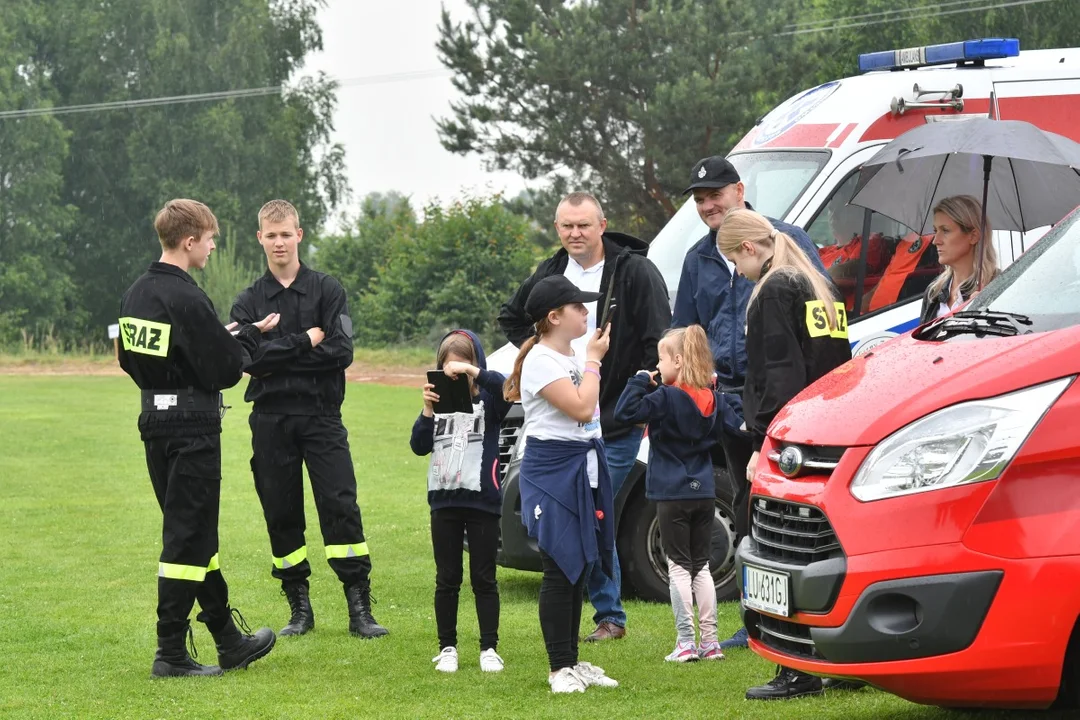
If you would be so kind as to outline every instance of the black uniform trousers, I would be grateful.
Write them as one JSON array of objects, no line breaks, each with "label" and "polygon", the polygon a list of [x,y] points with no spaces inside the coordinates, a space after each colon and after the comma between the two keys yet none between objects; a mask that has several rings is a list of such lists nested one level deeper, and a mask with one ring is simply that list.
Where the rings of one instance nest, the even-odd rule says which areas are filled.
[{"label": "black uniform trousers", "polygon": [[223,628],[229,619],[228,588],[220,570],[218,560],[218,525],[221,477],[220,470],[221,449],[219,433],[188,437],[159,438],[144,441],[147,465],[156,497],[163,514],[162,549],[159,562],[158,597],[158,636],[163,637],[184,631],[196,598],[202,610],[198,617],[213,633]]},{"label": "black uniform trousers", "polygon": [[733,432],[721,426],[720,433],[720,440],[734,494],[733,502],[735,515],[736,543],[748,534],[750,525],[750,484],[746,476],[746,471],[753,453],[753,445],[749,434]]},{"label": "black uniform trousers", "polygon": [[356,495],[356,482],[346,430],[339,416],[288,415],[253,412],[249,419],[252,435],[253,456],[251,462],[256,490],[262,506],[271,544],[273,559],[272,575],[283,583],[305,582],[311,573],[306,550],[303,482],[303,465],[307,466],[329,565],[345,586],[367,584],[371,567]]}]

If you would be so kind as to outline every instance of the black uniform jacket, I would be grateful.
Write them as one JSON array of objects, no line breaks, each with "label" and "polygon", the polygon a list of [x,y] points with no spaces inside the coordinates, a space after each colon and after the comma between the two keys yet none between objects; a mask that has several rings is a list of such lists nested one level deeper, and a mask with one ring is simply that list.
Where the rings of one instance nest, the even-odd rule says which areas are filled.
[{"label": "black uniform jacket", "polygon": [[[262,335],[263,342],[250,357],[244,368],[252,377],[245,394],[245,401],[254,403],[254,412],[281,414],[339,416],[345,392],[345,370],[353,360],[353,327],[348,308],[346,293],[338,281],[330,276],[302,265],[294,281],[286,288],[268,271],[238,296],[231,310],[231,319],[241,323],[252,322],[272,313],[281,313],[277,328]],[[307,330],[317,327],[325,333],[325,339],[313,349]]]},{"label": "black uniform jacket", "polygon": [[[141,390],[174,391],[192,389],[206,393],[216,393],[237,384],[242,376],[245,345],[251,352],[257,347],[260,333],[253,325],[242,326],[235,338],[221,323],[210,300],[187,272],[171,264],[154,262],[122,296],[120,311],[120,365]],[[172,410],[165,412],[152,411],[140,413],[139,426],[144,440],[169,436],[189,436],[221,432],[220,414],[217,410],[194,412]]]},{"label": "black uniform jacket", "polygon": [[823,302],[816,299],[808,282],[803,276],[778,272],[767,276],[748,309],[746,334],[748,367],[743,395],[744,418],[756,452],[762,447],[768,426],[779,411],[796,395],[819,378],[851,359],[844,303],[837,298],[835,304],[838,327],[830,327]]},{"label": "black uniform jacket", "polygon": [[[597,302],[598,326],[610,301],[618,306],[613,315],[609,349],[602,362],[599,402],[603,435],[608,439],[626,435],[632,426],[615,420],[614,411],[628,379],[641,369],[654,369],[658,361],[657,342],[671,324],[671,314],[666,284],[658,269],[645,255],[648,244],[624,233],[605,233],[603,241],[605,260]],[[519,347],[535,333],[533,322],[524,309],[526,299],[536,282],[548,276],[564,273],[568,263],[568,252],[561,248],[555,255],[541,263],[537,269],[502,307],[498,317],[499,326],[510,342]]]}]

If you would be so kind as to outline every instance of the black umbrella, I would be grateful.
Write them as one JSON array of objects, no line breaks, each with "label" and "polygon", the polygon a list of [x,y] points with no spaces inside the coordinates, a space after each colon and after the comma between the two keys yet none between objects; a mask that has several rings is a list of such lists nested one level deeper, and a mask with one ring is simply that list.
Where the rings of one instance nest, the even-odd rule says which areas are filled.
[{"label": "black umbrella", "polygon": [[[922,234],[932,232],[932,208],[946,196],[971,195],[982,198],[984,230],[988,219],[994,229],[1025,231],[1056,223],[1080,203],[1080,144],[1025,122],[977,118],[929,123],[908,131],[883,147],[874,157],[864,164],[850,204],[867,208],[900,222]],[[979,242],[988,241],[983,231]]]}]

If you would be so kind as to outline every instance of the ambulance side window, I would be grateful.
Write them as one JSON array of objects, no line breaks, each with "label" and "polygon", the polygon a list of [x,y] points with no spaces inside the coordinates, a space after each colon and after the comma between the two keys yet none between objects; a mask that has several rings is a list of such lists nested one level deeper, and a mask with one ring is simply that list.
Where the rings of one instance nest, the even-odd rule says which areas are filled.
[{"label": "ambulance side window", "polygon": [[858,311],[854,308],[859,265],[863,258],[862,237],[865,209],[848,204],[854,192],[859,173],[854,172],[840,184],[806,229],[807,233],[818,246],[820,258],[843,296],[846,307],[854,316],[877,311],[921,295],[932,280],[941,270],[931,235],[921,237],[905,225],[877,213],[872,212],[863,286],[861,307]]}]

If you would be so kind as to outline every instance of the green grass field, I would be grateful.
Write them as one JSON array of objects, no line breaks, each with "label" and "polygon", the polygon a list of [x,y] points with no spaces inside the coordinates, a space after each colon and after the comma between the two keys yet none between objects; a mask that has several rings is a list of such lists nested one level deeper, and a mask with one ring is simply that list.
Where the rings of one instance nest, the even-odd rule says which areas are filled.
[{"label": "green grass field", "polygon": [[[432,608],[433,574],[424,479],[427,460],[411,455],[406,441],[420,401],[417,390],[350,384],[345,410],[359,483],[359,497],[374,565],[375,616],[392,632],[387,639],[365,642],[349,637],[342,590],[325,563],[315,562],[311,588],[317,629],[306,637],[281,640],[271,654],[248,669],[216,678],[151,681],[160,518],[146,474],[136,423],[138,395],[128,378],[0,376],[0,716],[15,718],[137,718],[578,717],[867,718],[947,718],[954,714],[910,704],[873,689],[777,704],[753,704],[742,699],[745,687],[769,679],[774,667],[746,651],[733,651],[725,662],[676,666],[662,661],[675,639],[668,606],[628,601],[629,633],[625,640],[582,649],[582,658],[602,666],[623,685],[615,690],[590,689],[585,695],[552,697],[546,685],[546,661],[537,616],[538,575],[499,569],[502,598],[501,645],[507,669],[497,676],[479,672],[476,622],[470,592],[463,588],[459,627],[461,670],[450,677],[435,672],[430,660],[438,650]],[[269,546],[249,471],[250,439],[241,391],[233,389],[226,400],[234,406],[224,421],[220,558],[234,601],[252,626],[283,626],[287,607],[270,575]],[[201,624],[195,627],[201,661],[214,663],[213,643]],[[310,493],[308,503],[310,557],[322,556]],[[720,607],[721,633],[732,633],[739,623],[735,604]]]}]

